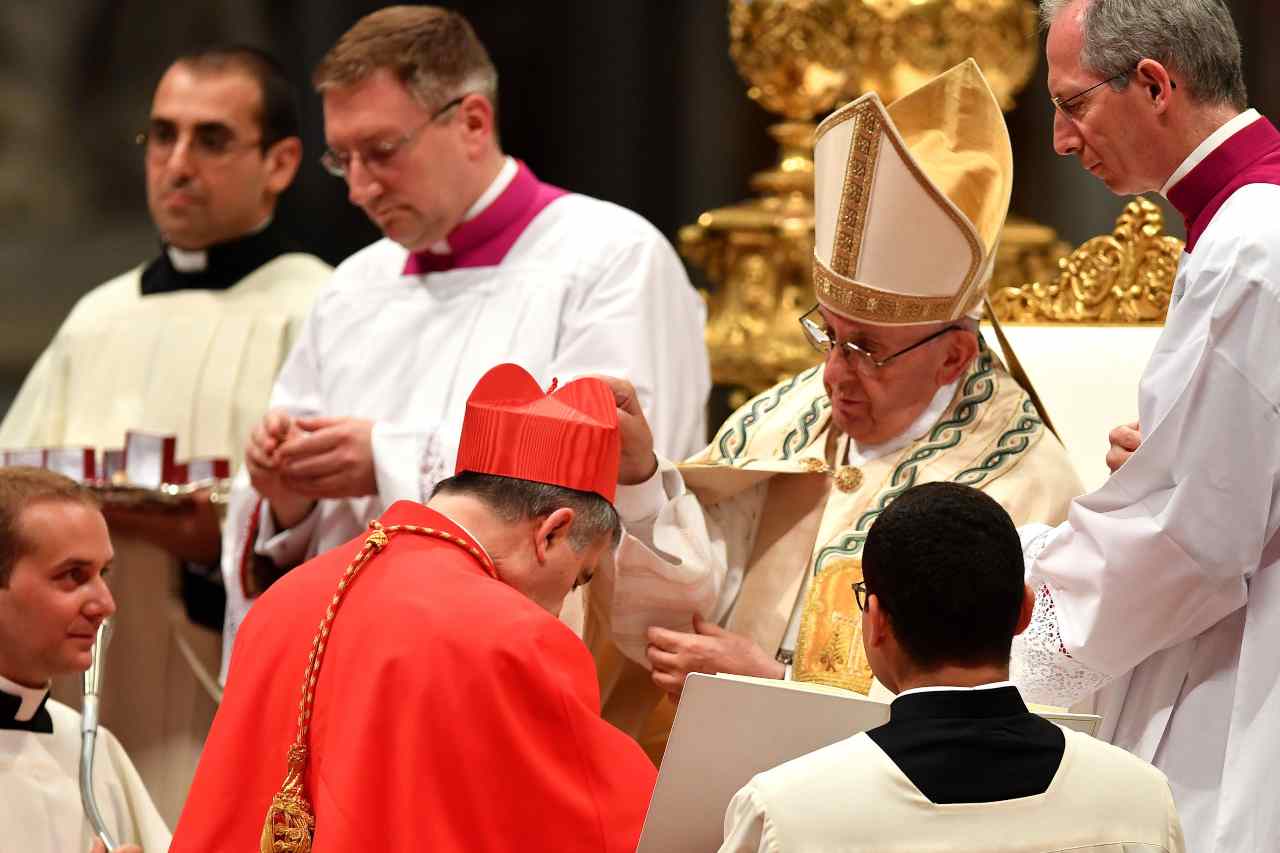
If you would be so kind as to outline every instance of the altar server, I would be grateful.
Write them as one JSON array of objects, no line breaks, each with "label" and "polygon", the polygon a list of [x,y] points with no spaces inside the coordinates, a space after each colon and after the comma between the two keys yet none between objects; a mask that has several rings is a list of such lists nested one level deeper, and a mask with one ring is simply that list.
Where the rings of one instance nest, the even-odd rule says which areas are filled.
[{"label": "altar server", "polygon": [[619,538],[619,519],[612,507],[620,449],[613,395],[600,379],[579,379],[546,396],[525,370],[505,363],[483,376],[467,402],[455,476],[438,484],[427,506],[399,501],[355,539],[300,566],[280,580],[256,603],[239,633],[227,688],[172,848],[175,852],[255,849],[292,851],[303,834],[313,835],[315,853],[330,851],[605,851],[634,851],[656,773],[638,746],[599,717],[598,686],[589,651],[556,616],[571,588],[586,582]]},{"label": "altar server", "polygon": [[[163,246],[158,256],[91,290],[77,304],[30,373],[0,426],[0,448],[84,445],[96,449],[123,447],[126,429],[175,434],[182,457],[226,457],[238,467],[248,433],[266,408],[271,386],[317,290],[331,272],[321,260],[296,250],[273,218],[278,199],[294,179],[302,154],[294,89],[272,58],[248,47],[213,48],[179,58],[164,73],[154,93],[147,128],[138,136],[145,164],[148,207]],[[113,528],[144,536],[185,559],[216,565],[221,541],[215,513],[202,493],[192,507],[157,522],[153,514],[113,513]]]},{"label": "altar server", "polygon": [[[95,836],[83,812],[79,783],[81,715],[47,696],[52,677],[80,673],[89,667],[96,630],[116,609],[105,579],[113,554],[104,519],[91,492],[63,476],[34,468],[0,468],[0,850],[27,853],[63,853],[89,850]],[[167,851],[171,836],[123,748],[109,730],[99,728],[93,782],[96,801],[108,829],[117,842],[139,844],[148,853]]]},{"label": "altar server", "polygon": [[1280,132],[1247,105],[1237,36],[1225,3],[1175,0],[1159,4],[1076,0],[1041,4],[1048,35],[1049,88],[1056,106],[1054,144],[1119,194],[1160,190],[1185,215],[1188,232],[1166,323],[1138,390],[1141,441],[1135,449],[1113,448],[1119,468],[1099,490],[1074,502],[1065,525],[1024,531],[1029,573],[1041,596],[1015,676],[1032,700],[1065,704],[1096,690],[1108,737],[1166,772],[1186,830],[1189,849],[1203,852],[1273,850],[1280,838],[1280,803],[1264,795],[1280,756],[1275,720],[1280,714],[1280,535],[1280,216]]},{"label": "altar server", "polygon": [[1029,621],[1035,599],[1024,582],[1019,537],[1008,514],[991,497],[959,484],[935,482],[913,487],[894,501],[872,524],[864,550],[864,578],[856,588],[866,654],[877,677],[895,693],[888,723],[758,774],[735,795],[726,812],[723,853],[887,853],[932,850],[1015,853],[1141,851],[1149,853],[1183,853],[1183,839],[1167,781],[1160,772],[1118,748],[1054,724],[1030,712],[1008,677],[1010,642]]},{"label": "altar server", "polygon": [[247,450],[248,474],[233,494],[223,568],[229,592],[226,638],[231,638],[251,599],[275,577],[303,560],[348,539],[397,499],[424,500],[452,468],[466,391],[493,364],[515,360],[544,383],[600,371],[631,378],[665,451],[681,457],[704,443],[709,372],[703,337],[704,307],[670,244],[646,221],[626,209],[541,182],[527,165],[503,153],[496,131],[497,72],[468,22],[456,13],[426,5],[381,9],[357,22],[326,55],[313,76],[324,103],[327,169],[347,183],[350,197],[386,235],[339,266],[272,392],[273,411],[254,432]]},{"label": "altar server", "polygon": [[[1059,441],[1046,427],[1030,395],[979,340],[978,320],[1012,186],[1012,154],[1002,111],[977,65],[970,59],[886,107],[873,92],[829,115],[816,129],[816,236],[813,282],[818,304],[799,321],[822,362],[764,392],[733,414],[706,449],[679,466],[657,456],[638,409],[626,438],[619,505],[628,532],[618,556],[616,583],[592,589],[586,636],[601,660],[606,717],[643,738],[654,755],[660,754],[673,710],[658,691],[677,696],[689,671],[820,681],[867,694],[873,679],[863,652],[850,585],[861,578],[861,555],[867,528],[893,499],[915,483],[946,479],[982,488],[1022,521],[1063,517],[1069,501],[1083,490]],[[622,399],[633,395],[626,383],[618,383]]]}]

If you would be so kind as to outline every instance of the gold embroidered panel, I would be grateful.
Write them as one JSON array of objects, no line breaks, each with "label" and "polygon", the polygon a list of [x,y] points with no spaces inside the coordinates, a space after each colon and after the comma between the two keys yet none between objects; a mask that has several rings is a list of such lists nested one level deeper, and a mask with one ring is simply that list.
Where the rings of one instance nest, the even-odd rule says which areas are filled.
[{"label": "gold embroidered panel", "polygon": [[[830,265],[833,272],[852,279],[856,274],[874,179],[880,137],[882,132],[882,120],[873,102],[867,100],[848,111],[849,120],[853,120],[852,142],[848,155],[836,225]],[[822,134],[839,121],[831,125],[823,124],[817,133]]]},{"label": "gold embroidered panel", "polygon": [[842,279],[831,273],[815,258],[813,269],[814,292],[820,302],[838,313],[863,321],[890,324],[902,324],[946,321],[954,318],[957,296],[935,297],[908,296],[874,289],[850,280]]}]

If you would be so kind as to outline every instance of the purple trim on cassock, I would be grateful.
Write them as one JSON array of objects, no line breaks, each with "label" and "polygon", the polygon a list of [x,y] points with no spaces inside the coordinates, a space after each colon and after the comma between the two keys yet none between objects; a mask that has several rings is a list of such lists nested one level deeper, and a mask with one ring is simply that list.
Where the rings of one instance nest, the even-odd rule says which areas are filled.
[{"label": "purple trim on cassock", "polygon": [[423,251],[409,254],[402,275],[419,275],[459,268],[497,266],[519,237],[536,216],[553,201],[569,193],[565,190],[539,181],[523,162],[517,160],[517,171],[510,183],[496,199],[476,217],[460,224],[446,236],[452,252],[444,255]]},{"label": "purple trim on cassock", "polygon": [[1264,183],[1280,185],[1280,133],[1264,116],[1244,127],[1215,149],[1168,192],[1169,200],[1185,218],[1187,233],[1186,252],[1192,252],[1199,238],[1222,205],[1235,191],[1248,184]]}]

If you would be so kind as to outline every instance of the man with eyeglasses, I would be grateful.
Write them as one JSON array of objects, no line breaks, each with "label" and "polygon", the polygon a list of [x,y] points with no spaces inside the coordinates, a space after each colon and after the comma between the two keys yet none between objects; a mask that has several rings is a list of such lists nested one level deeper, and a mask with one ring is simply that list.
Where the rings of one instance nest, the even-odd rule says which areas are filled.
[{"label": "man with eyeglasses", "polygon": [[726,810],[723,853],[803,853],[836,850],[846,853],[933,850],[1017,853],[1101,853],[1119,850],[1182,853],[1184,846],[1168,783],[1161,772],[1120,749],[1032,714],[1009,678],[1011,640],[1030,624],[1035,597],[1025,583],[1019,536],[1007,512],[987,494],[955,483],[935,482],[915,486],[896,498],[872,523],[863,553],[864,578],[854,589],[866,656],[878,679],[896,693],[888,723],[760,773],[737,793]]},{"label": "man with eyeglasses", "polygon": [[[272,58],[250,47],[213,48],[181,57],[166,70],[154,92],[148,125],[138,138],[145,165],[148,207],[163,244],[159,256],[92,290],[80,300],[32,370],[0,427],[0,448],[86,446],[97,449],[121,447],[128,429],[174,435],[181,457],[224,457],[239,467],[245,438],[265,410],[271,386],[317,288],[327,279],[331,269],[315,257],[297,252],[272,218],[278,199],[292,182],[302,155],[295,90]],[[113,530],[141,536],[188,561],[217,566],[221,540],[217,517],[204,491],[188,507],[162,516],[107,507]]]},{"label": "man with eyeglasses", "polygon": [[1121,194],[1159,190],[1185,217],[1188,232],[1164,329],[1138,387],[1139,421],[1111,432],[1110,480],[1072,505],[1067,524],[1024,531],[1029,575],[1040,596],[1036,626],[1015,655],[1015,677],[1031,700],[1065,705],[1094,693],[1105,736],[1166,772],[1193,851],[1275,850],[1280,834],[1280,803],[1262,796],[1280,759],[1280,740],[1274,722],[1280,701],[1280,458],[1280,165],[1280,132],[1247,104],[1239,39],[1226,4],[1212,0],[1167,0],[1158,4],[1108,0],[1046,0],[1048,83],[1056,104],[1053,145]]},{"label": "man with eyeglasses", "polygon": [[[949,479],[982,488],[1023,521],[1063,517],[1069,500],[1082,489],[1059,441],[1047,432],[1035,405],[978,337],[978,319],[1012,185],[1011,151],[1003,116],[976,64],[970,60],[886,108],[872,94],[831,115],[817,130],[815,284],[818,305],[799,320],[824,362],[765,391],[730,417],[706,449],[678,467],[657,455],[627,383],[614,383],[624,411],[624,459],[618,505],[627,529],[614,576],[590,592],[588,637],[602,660],[607,715],[659,754],[670,722],[670,703],[649,717],[661,691],[678,698],[686,674],[693,671],[818,681],[867,693],[873,680],[861,647],[850,583],[860,578],[860,554],[868,525],[894,497],[915,483]],[[618,605],[613,623],[607,622],[611,600]],[[960,124],[947,123],[945,115],[964,115]]]},{"label": "man with eyeglasses", "polygon": [[648,223],[628,210],[542,183],[526,165],[503,153],[496,133],[497,74],[483,46],[463,16],[434,6],[395,6],[365,16],[340,38],[317,68],[313,79],[324,101],[326,150],[321,163],[348,185],[349,197],[386,235],[339,266],[274,388],[271,411],[253,432],[247,450],[247,476],[232,496],[230,515],[236,543],[224,551],[229,597],[226,637],[228,644],[252,597],[292,566],[349,538],[395,499],[423,500],[452,467],[467,388],[497,362],[516,361],[544,384],[596,371],[626,376],[633,382],[663,450],[681,458],[705,441],[704,401],[711,385],[702,329],[706,312],[671,245]]}]

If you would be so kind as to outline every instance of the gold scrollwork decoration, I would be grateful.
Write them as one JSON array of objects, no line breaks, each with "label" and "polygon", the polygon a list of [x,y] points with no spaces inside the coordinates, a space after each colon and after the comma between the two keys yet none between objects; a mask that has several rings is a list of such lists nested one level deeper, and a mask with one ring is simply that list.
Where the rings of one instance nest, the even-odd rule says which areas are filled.
[{"label": "gold scrollwork decoration", "polygon": [[992,306],[1001,322],[1026,323],[1162,323],[1169,307],[1176,270],[1183,248],[1183,241],[1165,233],[1162,210],[1141,196],[1129,202],[1117,220],[1112,233],[1090,239],[1059,262],[1058,274],[1054,279],[992,289]]}]

